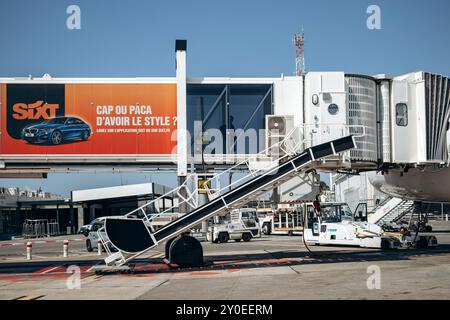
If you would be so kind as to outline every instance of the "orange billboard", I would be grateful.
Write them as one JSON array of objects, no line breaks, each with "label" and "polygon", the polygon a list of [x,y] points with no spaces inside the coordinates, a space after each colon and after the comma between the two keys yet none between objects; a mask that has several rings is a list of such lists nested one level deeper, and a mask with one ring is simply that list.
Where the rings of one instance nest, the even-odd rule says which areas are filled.
[{"label": "orange billboard", "polygon": [[169,155],[175,152],[176,144],[175,132],[177,125],[177,109],[176,84],[2,84],[1,155],[80,155],[84,156],[97,155]]}]

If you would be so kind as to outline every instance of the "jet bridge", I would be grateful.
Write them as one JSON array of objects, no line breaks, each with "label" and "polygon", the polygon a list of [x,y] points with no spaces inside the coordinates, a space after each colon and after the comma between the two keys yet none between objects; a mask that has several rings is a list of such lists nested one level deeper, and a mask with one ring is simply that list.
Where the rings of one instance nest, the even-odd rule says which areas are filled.
[{"label": "jet bridge", "polygon": [[[305,149],[293,137],[295,129],[280,142],[271,146],[272,156],[277,149],[283,156],[276,158],[267,158],[267,150],[259,157],[237,165],[246,165],[249,169],[247,175],[220,190],[206,187],[209,200],[206,204],[198,207],[195,198],[196,189],[193,193],[187,187],[188,182],[173,190],[182,200],[179,205],[184,203],[190,207],[192,211],[158,230],[153,230],[150,223],[153,219],[171,211],[171,207],[159,214],[149,215],[145,208],[152,205],[153,201],[133,211],[121,218],[106,218],[105,226],[97,232],[103,242],[109,256],[105,259],[106,266],[121,267],[161,243],[166,241],[166,258],[168,262],[183,266],[190,266],[202,264],[203,260],[203,255],[200,243],[193,238],[183,235],[186,231],[213,216],[224,214],[245,204],[253,198],[266,192],[293,178],[302,172],[307,172],[321,166],[323,158],[330,157],[335,158],[335,161],[346,162],[343,154],[356,147],[355,139],[351,134],[330,142],[325,143]],[[205,183],[205,186],[214,186],[214,182],[227,172],[225,171],[215,176]],[[266,165],[260,165],[257,169],[253,164],[260,161],[264,158]],[[117,253],[109,250],[111,246],[117,249]]]}]

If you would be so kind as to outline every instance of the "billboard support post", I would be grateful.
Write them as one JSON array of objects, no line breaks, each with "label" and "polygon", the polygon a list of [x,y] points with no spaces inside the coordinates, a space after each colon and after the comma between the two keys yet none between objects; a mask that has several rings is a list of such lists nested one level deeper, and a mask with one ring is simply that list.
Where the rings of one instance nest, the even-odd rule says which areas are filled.
[{"label": "billboard support post", "polygon": [[71,201],[69,205],[70,211],[69,209],[70,213],[70,233],[72,233],[74,229],[74,222],[75,216],[74,211],[74,207],[72,202]]},{"label": "billboard support post", "polygon": [[[84,225],[85,224],[84,217],[84,208],[82,205],[77,208],[77,217],[78,227],[80,227]],[[73,233],[76,233],[75,225],[74,223],[74,228],[72,230]]]}]

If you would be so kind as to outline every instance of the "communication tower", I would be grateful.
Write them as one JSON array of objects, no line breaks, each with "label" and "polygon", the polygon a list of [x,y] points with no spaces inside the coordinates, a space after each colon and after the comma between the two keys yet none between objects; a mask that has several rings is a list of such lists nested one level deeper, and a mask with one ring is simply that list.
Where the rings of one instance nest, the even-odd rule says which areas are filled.
[{"label": "communication tower", "polygon": [[293,38],[293,42],[296,52],[296,74],[297,76],[301,76],[305,74],[305,61],[304,50],[305,38],[303,28],[301,33],[299,33],[295,34]]}]

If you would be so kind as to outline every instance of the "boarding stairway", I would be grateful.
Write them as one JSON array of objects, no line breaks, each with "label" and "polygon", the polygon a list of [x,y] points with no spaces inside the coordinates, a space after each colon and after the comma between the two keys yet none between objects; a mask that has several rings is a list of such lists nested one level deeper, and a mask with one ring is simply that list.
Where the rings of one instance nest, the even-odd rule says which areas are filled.
[{"label": "boarding stairway", "polygon": [[[284,139],[258,155],[253,156],[223,172],[216,175],[203,184],[203,188],[207,190],[209,202],[199,207],[196,198],[198,189],[191,190],[192,182],[187,180],[181,185],[167,194],[149,202],[122,217],[106,219],[105,226],[98,231],[98,235],[102,242],[109,256],[104,260],[107,266],[119,268],[161,243],[166,241],[166,258],[179,265],[193,265],[185,262],[195,255],[200,255],[203,262],[203,254],[201,246],[195,238],[185,236],[186,232],[213,216],[222,215],[249,202],[253,198],[272,190],[276,187],[291,179],[302,171],[312,170],[323,162],[323,158],[344,159],[342,153],[356,147],[354,136],[348,135],[333,141],[305,149],[305,141],[298,138],[299,134],[296,128],[286,135]],[[152,220],[165,214],[176,211],[182,207],[187,207],[187,213],[159,229],[155,231],[151,224]],[[156,203],[162,198],[166,197],[175,193],[180,200],[176,206],[157,213],[148,214],[148,208],[154,208]],[[222,188],[218,187],[233,169],[245,167],[247,172],[242,178]],[[176,244],[178,239],[182,239],[181,243]],[[179,259],[172,259],[176,254]]]},{"label": "boarding stairway", "polygon": [[388,201],[386,201],[380,206],[375,210],[373,214],[369,215],[369,222],[376,224],[380,226],[397,222],[408,214],[412,213],[414,207],[414,203],[413,201],[398,199],[400,198],[388,198]]}]

